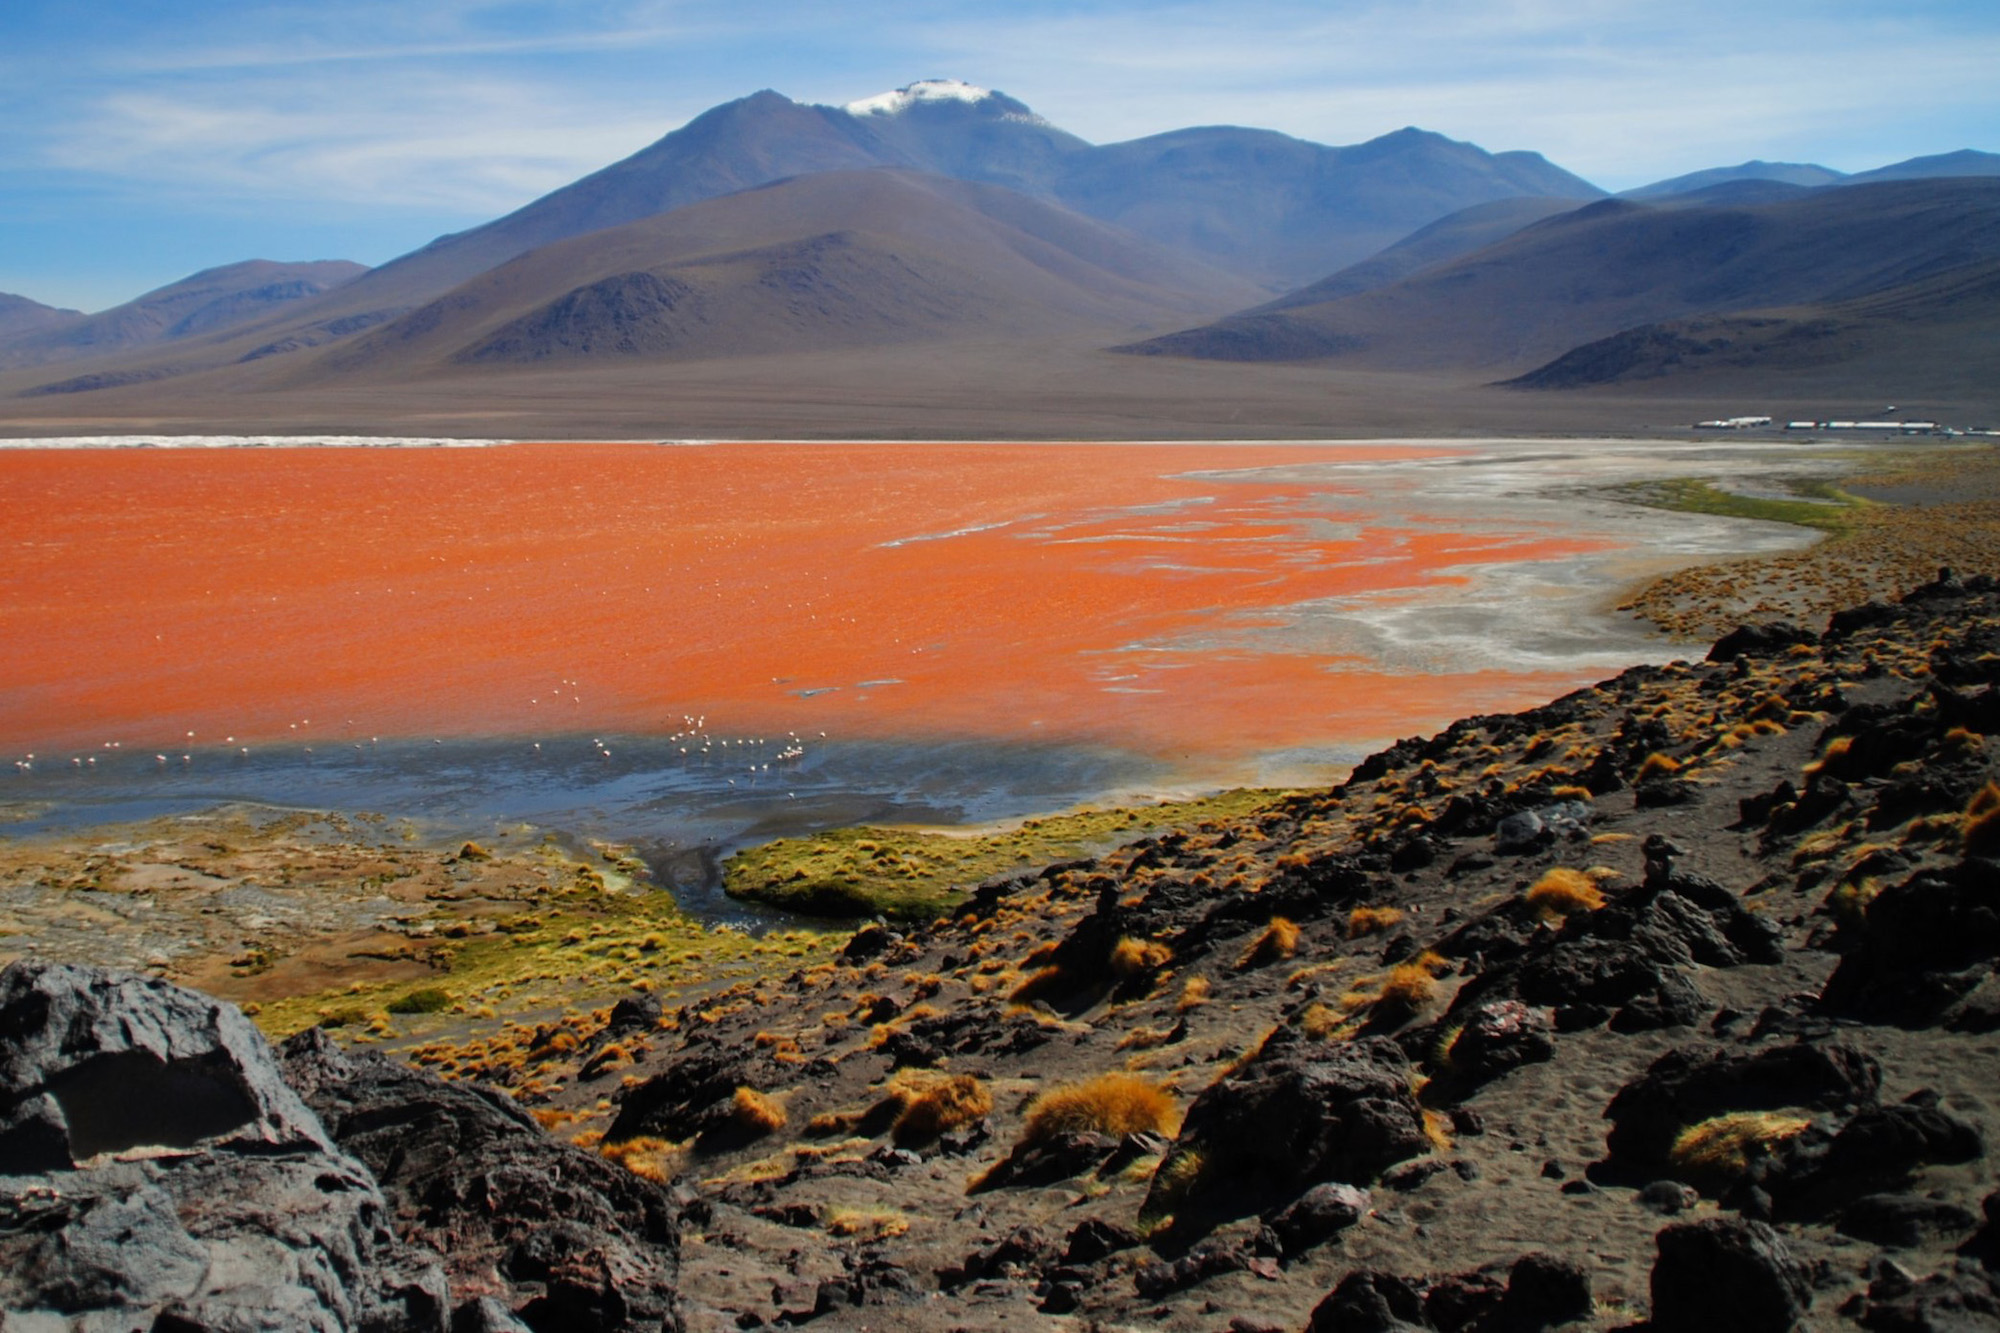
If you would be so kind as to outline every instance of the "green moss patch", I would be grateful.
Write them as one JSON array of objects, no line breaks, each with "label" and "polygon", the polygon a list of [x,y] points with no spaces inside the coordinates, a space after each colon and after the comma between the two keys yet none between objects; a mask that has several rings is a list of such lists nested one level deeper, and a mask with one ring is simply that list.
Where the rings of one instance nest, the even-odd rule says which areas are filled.
[{"label": "green moss patch", "polygon": [[915,828],[859,827],[776,841],[738,852],[725,865],[725,888],[729,895],[808,915],[840,918],[883,917],[925,921],[951,910],[972,886],[997,875],[1058,860],[1099,853],[1166,828],[1239,817],[1276,799],[1282,793],[1265,789],[1240,789],[1196,800],[1130,808],[1080,811],[1031,819],[1004,830],[967,834]]},{"label": "green moss patch", "polygon": [[1794,499],[1742,495],[1719,487],[1712,480],[1691,478],[1650,481],[1617,488],[1616,495],[1632,503],[1675,511],[1785,523],[1829,532],[1845,532],[1852,524],[1852,511],[1872,503],[1823,480],[1789,480],[1781,483]]}]

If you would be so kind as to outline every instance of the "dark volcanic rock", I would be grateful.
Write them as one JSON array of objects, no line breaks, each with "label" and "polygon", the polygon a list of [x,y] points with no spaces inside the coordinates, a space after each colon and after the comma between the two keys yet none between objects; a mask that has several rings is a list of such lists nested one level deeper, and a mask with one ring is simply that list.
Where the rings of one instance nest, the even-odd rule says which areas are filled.
[{"label": "dark volcanic rock", "polygon": [[442,1331],[450,1309],[443,1275],[429,1255],[404,1249],[384,1223],[385,1201],[363,1165],[337,1148],[312,1113],[285,1083],[264,1039],[235,1008],[163,982],[86,967],[14,963],[0,974],[0,1325],[11,1328],[35,1311],[52,1327],[191,1329]]},{"label": "dark volcanic rock", "polygon": [[1776,961],[1782,954],[1775,926],[1743,907],[1728,889],[1705,876],[1675,868],[1671,843],[1649,849],[1646,881],[1603,908],[1571,914],[1558,930],[1537,929],[1533,913],[1517,899],[1471,921],[1436,946],[1447,957],[1482,957],[1488,965],[1456,995],[1445,1025],[1466,1022],[1484,1006],[1511,1000],[1533,1007],[1555,1007],[1555,1028],[1569,1032],[1609,1020],[1614,1031],[1632,1032],[1698,1024],[1711,1007],[1689,977],[1695,964],[1718,968]]},{"label": "dark volcanic rock", "polygon": [[771,1081],[767,1062],[757,1055],[708,1043],[695,1044],[678,1056],[661,1072],[630,1090],[605,1137],[613,1143],[644,1135],[679,1141],[694,1139],[703,1151],[717,1151],[741,1146],[755,1131],[736,1122],[734,1097],[738,1088],[767,1086]]},{"label": "dark volcanic rock", "polygon": [[1760,1222],[1718,1218],[1667,1227],[1657,1235],[1658,1255],[1651,1277],[1652,1327],[1658,1333],[1712,1333],[1720,1328],[1742,1333],[1787,1333],[1811,1305],[1812,1290],[1806,1265],[1794,1257],[1776,1232]]},{"label": "dark volcanic rock", "polygon": [[1717,640],[1705,657],[1708,662],[1730,662],[1742,657],[1766,657],[1782,652],[1794,645],[1816,643],[1819,635],[1789,621],[1775,621],[1765,623],[1740,625]]},{"label": "dark volcanic rock", "polygon": [[140,1148],[192,1148],[198,1145],[237,1152],[328,1151],[332,1146],[316,1120],[282,1078],[261,1034],[233,1007],[163,982],[90,968],[19,963],[0,975],[0,1171],[13,1175],[72,1168],[96,1155]]},{"label": "dark volcanic rock", "polygon": [[657,1330],[677,1327],[678,1234],[668,1191],[601,1158],[548,1136],[519,1106],[480,1090],[449,1083],[376,1054],[344,1053],[316,1028],[287,1042],[283,1050],[285,1074],[315,1109],[340,1145],[372,1169],[390,1205],[394,1225],[405,1241],[443,1254],[454,1292],[505,1295],[523,1321],[540,1333],[571,1329]]},{"label": "dark volcanic rock", "polygon": [[974,1190],[1050,1184],[1090,1172],[1108,1161],[1119,1149],[1119,1141],[1108,1135],[1087,1131],[1059,1133],[1043,1141],[1020,1144],[977,1183]]},{"label": "dark volcanic rock", "polygon": [[1592,1310],[1592,1286],[1588,1270],[1577,1260],[1535,1251],[1520,1258],[1511,1267],[1506,1292],[1497,1312],[1497,1326],[1512,1329],[1538,1329],[1586,1317]]},{"label": "dark volcanic rock", "polygon": [[1723,1113],[1782,1109],[1841,1110],[1874,1104],[1880,1088],[1880,1070],[1873,1058],[1846,1044],[1801,1042],[1744,1053],[1683,1047],[1666,1053],[1617,1093],[1604,1114],[1614,1123],[1606,1140],[1613,1166],[1648,1182],[1660,1174],[1675,1139],[1687,1127]]},{"label": "dark volcanic rock", "polygon": [[1502,1000],[1476,1007],[1448,1051],[1449,1078],[1454,1091],[1483,1084],[1526,1064],[1547,1061],[1555,1054],[1548,1013],[1516,1001]]},{"label": "dark volcanic rock", "polygon": [[1885,1246],[1908,1248],[1973,1231],[1978,1221],[1969,1211],[1954,1204],[1912,1195],[1876,1194],[1859,1199],[1842,1212],[1837,1229],[1844,1234]]},{"label": "dark volcanic rock", "polygon": [[1288,1256],[1297,1256],[1359,1222],[1370,1210],[1370,1196],[1366,1190],[1343,1183],[1323,1183],[1312,1188],[1288,1205],[1268,1216],[1267,1221]]},{"label": "dark volcanic rock", "polygon": [[1852,1313],[1861,1327],[1881,1333],[1959,1333],[2000,1328],[2000,1295],[1980,1273],[1962,1271],[1935,1273],[1919,1281],[1898,1270],[1876,1278],[1856,1311],[1844,1306],[1843,1313]]},{"label": "dark volcanic rock", "polygon": [[1380,1038],[1333,1046],[1318,1043],[1291,1028],[1281,1028],[1242,1069],[1204,1090],[1189,1107],[1181,1131],[1156,1174],[1145,1210],[1179,1218],[1241,1216],[1320,1181],[1364,1183],[1392,1165],[1430,1150],[1421,1111],[1412,1094],[1409,1064],[1397,1044]]},{"label": "dark volcanic rock", "polygon": [[1986,860],[1968,859],[1946,868],[1924,870],[1876,894],[1857,928],[1842,931],[1850,946],[1823,991],[1821,1004],[1824,1011],[1867,1021],[1921,1028],[1952,1020],[1955,1008],[1993,972],[2000,955],[2000,869]]},{"label": "dark volcanic rock", "polygon": [[1360,1269],[1348,1274],[1313,1310],[1305,1333],[1391,1333],[1423,1327],[1423,1305],[1410,1282],[1391,1273]]}]

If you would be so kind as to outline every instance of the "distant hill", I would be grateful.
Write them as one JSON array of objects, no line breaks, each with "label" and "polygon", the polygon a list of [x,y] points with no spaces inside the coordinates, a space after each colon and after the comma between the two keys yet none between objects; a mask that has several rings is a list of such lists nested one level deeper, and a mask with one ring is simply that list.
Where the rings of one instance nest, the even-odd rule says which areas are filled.
[{"label": "distant hill", "polygon": [[1792,185],[1811,187],[1835,184],[1847,179],[1846,174],[1817,164],[1781,163],[1754,160],[1734,166],[1715,168],[1693,172],[1623,192],[1620,197],[1644,201],[1691,192],[1734,181],[1774,181]]},{"label": "distant hill", "polygon": [[1429,132],[1408,128],[1353,147],[1333,148],[1262,130],[1211,127],[1181,130],[1095,150],[1069,162],[1056,194],[1071,207],[1164,242],[1188,248],[1276,287],[1294,286],[1366,258],[1433,221],[1475,204],[1518,196],[1561,197],[1581,201],[1602,196],[1601,190],[1530,153],[1494,153]]},{"label": "distant hill", "polygon": [[206,270],[98,314],[44,322],[0,341],[0,365],[29,366],[102,354],[222,332],[254,321],[279,309],[332,290],[368,271],[363,265],[346,261],[289,263],[255,260]]},{"label": "distant hill", "polygon": [[1985,177],[2000,176],[2000,154],[1966,149],[1950,153],[1915,158],[1848,177],[1850,183],[1866,183],[1895,180],[1932,179],[1958,177]]},{"label": "distant hill", "polygon": [[1256,291],[1242,279],[1046,202],[998,187],[903,171],[879,170],[811,174],[692,205],[660,216],[540,247],[321,357],[330,372],[411,375],[436,367],[634,357],[682,359],[963,338],[1033,338],[1082,329],[1159,328],[1188,310],[1224,310]]},{"label": "distant hill", "polygon": [[1434,264],[1457,258],[1510,236],[1528,224],[1580,207],[1578,199],[1526,196],[1489,202],[1462,209],[1422,228],[1371,257],[1256,309],[1262,313],[1323,302],[1389,285]]},{"label": "distant hill", "polygon": [[52,307],[18,295],[0,293],[0,340],[16,334],[59,327],[85,318],[82,312]]},{"label": "distant hill", "polygon": [[1507,384],[1522,389],[1576,389],[1615,385],[1706,386],[1720,380],[1785,375],[1792,384],[1821,372],[1832,386],[1848,392],[1871,383],[1900,398],[1954,392],[1969,382],[2000,383],[2000,262],[1957,267],[1948,273],[1852,300],[1785,309],[1700,317],[1643,325],[1576,348]]},{"label": "distant hill", "polygon": [[1388,286],[1313,304],[1248,313],[1122,349],[1143,354],[1234,360],[1332,359],[1370,368],[1522,372],[1579,346],[1645,324],[1737,311],[1849,301],[2000,258],[2000,180],[1956,179],[1886,183],[1807,193],[1783,201],[1743,206],[1677,206],[1608,199],[1534,223],[1492,245]]},{"label": "distant hill", "polygon": [[1730,182],[1762,181],[1811,188],[1835,185],[1867,184],[1883,181],[2000,175],[2000,154],[1967,149],[1949,153],[1915,158],[1850,175],[1818,164],[1778,163],[1755,160],[1732,166],[1698,171],[1622,192],[1620,197],[1648,202],[1697,192]]}]

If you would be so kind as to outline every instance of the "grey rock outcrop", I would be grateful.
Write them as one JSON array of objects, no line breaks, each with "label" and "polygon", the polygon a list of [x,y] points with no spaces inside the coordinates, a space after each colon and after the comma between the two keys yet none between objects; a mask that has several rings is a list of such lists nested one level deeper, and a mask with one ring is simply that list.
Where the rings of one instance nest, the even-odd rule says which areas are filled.
[{"label": "grey rock outcrop", "polygon": [[455,1333],[460,1329],[672,1333],[677,1329],[678,1219],[665,1189],[549,1135],[505,1099],[454,1085],[378,1055],[348,1055],[315,1029],[286,1044],[283,1062],[235,1007],[161,981],[87,967],[17,963],[0,972],[0,1333],[122,1333],[147,1329],[186,1333]]},{"label": "grey rock outcrop", "polygon": [[401,1246],[386,1224],[384,1199],[364,1166],[338,1150],[281,1075],[263,1038],[234,1007],[158,981],[86,967],[15,963],[0,976],[0,1327],[88,1331],[156,1327],[190,1330],[369,1330],[373,1333],[444,1333],[450,1299],[441,1270]]},{"label": "grey rock outcrop", "polygon": [[496,1297],[536,1331],[677,1330],[678,1233],[676,1211],[665,1188],[548,1134],[518,1106],[483,1090],[452,1084],[378,1054],[344,1051],[316,1028],[288,1040],[281,1051],[285,1071],[342,1147],[366,1164],[387,1198],[394,1229],[405,1242],[441,1254],[452,1291]]}]

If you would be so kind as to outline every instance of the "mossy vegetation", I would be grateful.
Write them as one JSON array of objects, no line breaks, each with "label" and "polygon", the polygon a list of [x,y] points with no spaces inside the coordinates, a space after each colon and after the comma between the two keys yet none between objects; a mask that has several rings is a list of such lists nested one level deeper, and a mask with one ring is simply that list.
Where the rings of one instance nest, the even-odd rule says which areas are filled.
[{"label": "mossy vegetation", "polygon": [[1779,522],[1829,532],[1844,532],[1852,526],[1852,512],[1871,503],[1827,481],[1815,479],[1787,479],[1780,484],[1792,498],[1755,496],[1727,490],[1708,479],[1682,478],[1642,482],[1618,489],[1619,497],[1648,507],[1733,518]]},{"label": "mossy vegetation", "polygon": [[537,897],[534,913],[510,916],[489,932],[450,939],[447,916],[440,915],[442,941],[421,951],[438,983],[413,987],[407,978],[362,982],[263,1001],[256,1017],[260,1027],[275,1040],[311,1026],[356,1028],[378,1013],[392,1013],[428,1023],[428,1030],[487,1012],[598,1002],[642,990],[670,994],[716,982],[788,970],[828,954],[846,937],[804,927],[756,935],[725,925],[707,925],[681,910],[667,892],[624,891],[582,875]]},{"label": "mossy vegetation", "polygon": [[864,826],[775,841],[736,853],[724,867],[725,889],[730,895],[813,916],[851,918],[880,916],[907,921],[927,921],[954,908],[970,885],[1029,866],[1101,852],[1159,830],[1206,820],[1239,818],[1282,794],[1272,790],[1240,789],[1196,800],[1122,809],[1088,810],[1030,819],[1010,828],[970,833],[932,829]]}]

